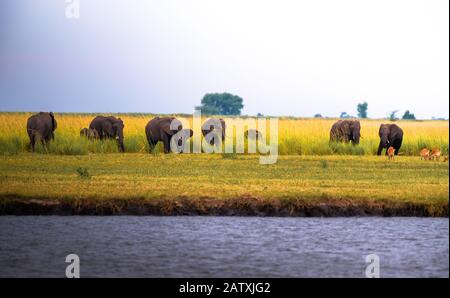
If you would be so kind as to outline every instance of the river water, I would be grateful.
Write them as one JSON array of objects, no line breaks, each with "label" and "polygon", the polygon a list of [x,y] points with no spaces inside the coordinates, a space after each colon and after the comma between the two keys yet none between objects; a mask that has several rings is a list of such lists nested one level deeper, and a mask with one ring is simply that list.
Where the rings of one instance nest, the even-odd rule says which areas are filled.
[{"label": "river water", "polygon": [[80,277],[365,277],[366,255],[378,254],[380,277],[449,277],[449,222],[447,218],[274,218],[252,217],[200,217],[112,216],[101,217],[91,216],[0,216],[0,277],[65,277],[65,256],[74,253],[80,257]]}]

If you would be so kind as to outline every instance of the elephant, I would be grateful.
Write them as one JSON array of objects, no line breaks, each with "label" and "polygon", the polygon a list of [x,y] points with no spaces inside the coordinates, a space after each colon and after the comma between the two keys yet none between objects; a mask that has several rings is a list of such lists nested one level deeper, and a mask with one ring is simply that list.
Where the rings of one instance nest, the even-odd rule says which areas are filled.
[{"label": "elephant", "polygon": [[40,112],[40,113],[30,116],[27,121],[27,132],[30,139],[30,143],[33,153],[35,150],[35,145],[36,141],[41,141],[43,145],[46,145],[50,140],[54,139],[54,132],[57,127],[57,122],[52,112],[46,113],[48,112]]},{"label": "elephant", "polygon": [[361,127],[359,120],[339,120],[333,124],[330,133],[330,142],[346,142],[344,143],[352,142],[353,145],[358,145],[361,137],[360,132]]},{"label": "elephant", "polygon": [[117,139],[120,153],[125,151],[123,140],[124,139],[123,132],[124,124],[122,120],[118,118],[111,116],[106,117],[104,116],[96,116],[90,124],[89,129],[93,129],[96,130],[101,140],[111,138]]},{"label": "elephant", "polygon": [[96,129],[84,128],[80,130],[80,136],[85,137],[87,137],[89,139],[99,139],[99,134]]},{"label": "elephant", "polygon": [[[394,154],[397,155],[402,144],[403,136],[403,131],[400,127],[395,124],[381,124],[380,127],[379,131],[380,141],[377,153],[377,155],[381,155],[382,150],[385,148],[394,147],[395,151]],[[387,152],[386,150],[386,154],[387,156]]]},{"label": "elephant", "polygon": [[183,129],[181,121],[173,117],[155,117],[146,124],[145,131],[146,135],[150,148],[151,152],[159,141],[162,141],[164,145],[164,153],[170,153],[171,149],[170,144],[172,139],[175,133],[179,140],[175,140],[178,146],[183,145],[183,141],[193,136],[193,132],[192,129]]},{"label": "elephant", "polygon": [[250,130],[246,130],[244,134],[245,138],[250,139],[254,139],[258,140],[262,138],[262,133],[259,131],[255,129],[248,129]]},{"label": "elephant", "polygon": [[217,144],[216,140],[220,135],[222,142],[225,141],[225,132],[226,126],[225,122],[221,117],[220,119],[214,118],[210,118],[202,124],[202,133],[206,140],[206,141],[209,141],[210,146],[211,145]]}]

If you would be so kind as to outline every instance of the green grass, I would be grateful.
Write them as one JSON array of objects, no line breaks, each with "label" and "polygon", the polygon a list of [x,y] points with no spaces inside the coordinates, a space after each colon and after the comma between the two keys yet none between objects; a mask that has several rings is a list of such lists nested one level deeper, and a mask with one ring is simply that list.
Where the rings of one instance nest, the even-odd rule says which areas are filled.
[{"label": "green grass", "polygon": [[448,162],[422,161],[417,157],[398,156],[395,161],[389,162],[385,156],[280,156],[277,163],[272,165],[260,165],[256,156],[230,156],[199,154],[92,154],[79,156],[34,154],[19,154],[0,157],[0,199],[8,198],[62,200],[84,199],[98,201],[113,199],[137,199],[141,200],[185,198],[210,198],[220,200],[233,199],[248,196],[267,199],[294,199],[311,200],[323,198],[341,200],[349,202],[368,202],[387,201],[421,203],[431,205],[448,204],[449,171]]}]

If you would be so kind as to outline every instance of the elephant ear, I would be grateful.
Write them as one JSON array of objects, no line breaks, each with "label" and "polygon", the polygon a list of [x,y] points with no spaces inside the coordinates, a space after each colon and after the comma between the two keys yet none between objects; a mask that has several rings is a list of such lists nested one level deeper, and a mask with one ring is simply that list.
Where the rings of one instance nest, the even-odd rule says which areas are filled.
[{"label": "elephant ear", "polygon": [[[172,118],[165,121],[160,124],[160,128],[167,134],[172,136],[173,135],[182,129],[182,126],[181,121],[175,118]],[[170,127],[175,128],[176,126],[176,129],[170,129],[172,128]]]},{"label": "elephant ear", "polygon": [[350,126],[352,133],[355,133],[360,131],[360,122],[357,120],[353,120],[350,125]]},{"label": "elephant ear", "polygon": [[108,135],[113,135],[114,131],[113,130],[113,123],[108,119],[107,118],[104,122],[102,129],[108,133]]},{"label": "elephant ear", "polygon": [[111,121],[112,125],[115,130],[118,130],[120,128],[124,128],[124,126],[123,121],[119,118],[117,119],[115,119]]},{"label": "elephant ear", "polygon": [[347,136],[351,134],[351,130],[349,121],[343,121],[341,124],[341,130],[344,135]]}]

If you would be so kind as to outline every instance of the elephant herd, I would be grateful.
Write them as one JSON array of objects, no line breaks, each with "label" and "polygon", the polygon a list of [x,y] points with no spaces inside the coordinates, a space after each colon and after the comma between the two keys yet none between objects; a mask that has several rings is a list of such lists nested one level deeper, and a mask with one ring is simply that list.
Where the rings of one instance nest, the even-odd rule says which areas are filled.
[{"label": "elephant herd", "polygon": [[[146,135],[151,151],[160,140],[164,145],[164,152],[169,153],[172,140],[175,136],[174,142],[181,147],[182,141],[193,136],[193,130],[189,129],[183,129],[182,122],[174,117],[155,117],[146,124],[145,131]],[[111,116],[96,116],[91,122],[88,128],[81,129],[80,136],[90,139],[116,139],[118,143],[119,151],[125,152],[124,141],[124,133],[123,135],[124,124],[122,119]],[[30,117],[27,122],[27,132],[30,139],[30,145],[34,153],[36,142],[40,140],[44,146],[52,139],[54,139],[54,132],[57,127],[57,123],[53,113],[41,112]],[[211,118],[202,124],[202,133],[212,146],[215,142],[215,138],[225,139],[225,123],[223,119],[215,119]]]},{"label": "elephant herd", "polygon": [[[350,142],[354,145],[358,145],[361,137],[360,131],[361,127],[359,120],[340,120],[334,123],[330,131],[330,142]],[[388,155],[388,149],[393,146],[394,154],[397,155],[402,144],[403,138],[403,131],[398,125],[394,124],[381,124],[379,130],[379,134],[380,140],[377,152],[377,155],[381,155],[383,149],[386,149],[386,155]]]},{"label": "elephant herd", "polygon": [[[165,153],[170,153],[170,143],[173,141],[179,146],[188,138],[193,137],[193,131],[190,129],[183,129],[182,122],[173,117],[155,117],[146,124],[145,129],[145,133],[151,151],[159,141],[163,142]],[[92,139],[116,139],[121,152],[125,152],[123,131],[124,125],[122,120],[113,116],[96,116],[91,122],[88,128],[84,128],[80,131],[80,135]],[[54,132],[57,127],[57,122],[52,112],[41,112],[30,117],[27,122],[27,131],[30,141],[32,151],[34,151],[36,142],[40,140],[44,145],[54,138]],[[359,120],[349,120],[340,120],[333,124],[330,131],[330,142],[350,142],[354,145],[359,144],[361,136],[360,132],[361,126]],[[395,124],[381,124],[379,130],[380,141],[376,155],[381,155],[383,149],[387,149],[393,146],[394,154],[397,155],[402,144],[403,136],[403,132],[401,128]],[[225,122],[223,119],[211,118],[203,123],[202,128],[202,133],[206,140],[212,145],[218,142],[215,138],[220,138],[223,142],[225,139]],[[261,133],[256,130],[248,130],[245,134],[246,137],[252,136],[259,138]]]}]

